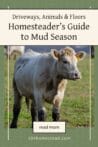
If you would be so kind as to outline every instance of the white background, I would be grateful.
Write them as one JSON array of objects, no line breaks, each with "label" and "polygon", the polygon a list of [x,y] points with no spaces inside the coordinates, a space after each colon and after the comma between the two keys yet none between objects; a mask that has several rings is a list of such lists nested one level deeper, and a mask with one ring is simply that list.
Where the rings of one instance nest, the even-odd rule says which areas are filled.
[{"label": "white background", "polygon": [[[88,45],[92,44],[93,45],[97,45],[98,43],[98,20],[97,22],[98,16],[98,10],[0,10],[0,45]],[[66,14],[71,15],[69,14],[81,15],[85,15],[86,17],[86,19],[85,20],[81,19],[71,19],[66,20],[62,19],[62,20],[55,19],[51,21],[56,23],[60,22],[59,21],[66,24],[71,22],[74,23],[81,23],[85,21],[86,23],[90,25],[90,30],[86,31],[76,30],[78,31],[59,31],[58,34],[77,34],[78,36],[78,40],[59,40],[61,41],[55,40],[36,40],[21,40],[20,35],[21,33],[28,34],[32,34],[32,30],[30,31],[12,31],[8,30],[8,23],[13,23],[11,22],[18,24],[27,23],[31,24],[34,22],[39,23],[39,22],[43,24],[43,21],[45,25],[46,24],[50,22],[51,20],[37,20],[33,21],[31,18],[31,20],[27,20],[21,19],[22,20],[16,19],[12,19],[12,16],[13,14],[18,15],[39,15],[39,16],[43,14],[50,15],[55,15],[62,14],[62,15]],[[40,34],[45,33],[40,31],[39,31],[36,32]],[[51,33],[51,31],[48,31],[48,33]],[[55,30],[54,33],[57,33]],[[52,32],[53,34],[53,31]]]}]

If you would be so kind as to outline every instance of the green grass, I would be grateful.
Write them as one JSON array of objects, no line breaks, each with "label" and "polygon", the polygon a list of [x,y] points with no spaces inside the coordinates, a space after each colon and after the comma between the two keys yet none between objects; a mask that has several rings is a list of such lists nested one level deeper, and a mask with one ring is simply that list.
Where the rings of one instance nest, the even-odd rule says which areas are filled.
[{"label": "green grass", "polygon": [[[67,126],[65,127],[89,127],[90,113],[90,102],[89,91],[90,93],[89,82],[90,73],[89,64],[89,57],[86,57],[83,61],[79,62],[79,68],[82,74],[82,79],[77,81],[68,81],[67,89],[66,90],[64,100],[61,107],[61,120],[66,121]],[[23,128],[30,128],[31,126],[31,119],[30,112],[27,112],[27,109],[24,98],[22,102],[22,107],[18,123],[18,127]],[[9,98],[10,118],[10,123],[12,118],[13,100],[13,96],[12,81],[14,65],[15,62],[12,58],[10,61],[10,74],[9,72],[10,77],[10,81]],[[91,78],[92,84],[91,89],[92,107],[92,126],[94,126],[94,117],[93,113],[94,109],[94,59],[92,59],[91,63],[92,71]],[[7,59],[5,59],[5,127],[6,127],[8,122],[8,118],[7,105],[8,105],[7,98],[7,89],[8,91],[7,84]],[[51,114],[52,105],[45,103],[45,106],[47,110],[47,121],[52,121]]]}]

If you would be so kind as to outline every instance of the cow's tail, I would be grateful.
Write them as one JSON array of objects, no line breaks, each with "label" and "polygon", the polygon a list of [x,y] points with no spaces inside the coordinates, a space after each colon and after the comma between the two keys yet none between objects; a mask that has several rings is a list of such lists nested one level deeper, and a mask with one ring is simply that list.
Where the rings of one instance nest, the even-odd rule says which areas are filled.
[{"label": "cow's tail", "polygon": [[27,107],[28,112],[29,110],[29,105],[30,103],[29,98],[26,97],[25,100]]}]

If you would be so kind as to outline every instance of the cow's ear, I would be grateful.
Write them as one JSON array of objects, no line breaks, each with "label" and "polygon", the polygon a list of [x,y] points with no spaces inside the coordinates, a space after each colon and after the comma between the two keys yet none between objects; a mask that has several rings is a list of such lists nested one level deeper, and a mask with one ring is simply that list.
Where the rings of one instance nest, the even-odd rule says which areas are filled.
[{"label": "cow's ear", "polygon": [[86,55],[86,52],[82,51],[80,51],[76,53],[76,56],[78,60],[79,61],[84,59]]},{"label": "cow's ear", "polygon": [[55,49],[51,49],[51,55],[52,55],[54,59],[59,60],[60,59],[60,55],[59,51],[58,51]]}]

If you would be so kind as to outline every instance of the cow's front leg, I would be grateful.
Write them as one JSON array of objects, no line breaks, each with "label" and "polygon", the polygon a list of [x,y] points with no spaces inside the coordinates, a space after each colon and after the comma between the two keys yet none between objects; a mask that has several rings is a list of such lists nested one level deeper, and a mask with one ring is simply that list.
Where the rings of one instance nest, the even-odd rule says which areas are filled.
[{"label": "cow's front leg", "polygon": [[59,121],[60,117],[60,106],[61,102],[59,96],[55,96],[53,103],[52,116],[53,121]]},{"label": "cow's front leg", "polygon": [[43,106],[43,97],[42,90],[38,90],[40,89],[34,91],[37,93],[34,93],[34,97],[35,101],[38,114],[38,120],[41,121],[45,121],[46,115],[46,110]]},{"label": "cow's front leg", "polygon": [[60,117],[60,111],[58,107],[57,109],[54,105],[53,107],[52,112],[52,117],[53,121],[59,121]]},{"label": "cow's front leg", "polygon": [[56,95],[54,98],[53,103],[52,116],[53,121],[59,121],[60,117],[60,107],[63,99],[63,95]]}]

